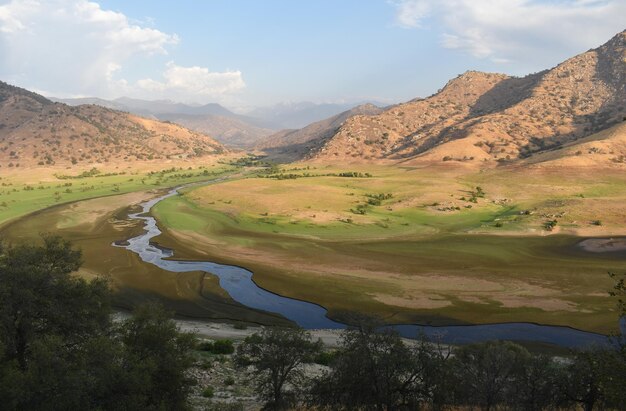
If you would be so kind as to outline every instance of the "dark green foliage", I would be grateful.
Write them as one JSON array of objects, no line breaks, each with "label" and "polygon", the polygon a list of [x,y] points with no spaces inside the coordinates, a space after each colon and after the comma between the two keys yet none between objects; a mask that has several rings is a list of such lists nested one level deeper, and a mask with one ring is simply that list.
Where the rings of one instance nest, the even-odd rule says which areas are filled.
[{"label": "dark green foliage", "polygon": [[261,171],[256,177],[280,180],[286,180],[302,178],[317,177],[334,177],[357,178],[368,178],[373,176],[369,173],[354,172],[324,173],[322,174],[318,173],[314,174],[307,172],[301,174],[291,173],[286,173],[275,165]]},{"label": "dark green foliage", "polygon": [[368,204],[374,206],[378,206],[382,204],[382,201],[387,200],[393,198],[393,195],[390,193],[381,193],[379,194],[366,194]]},{"label": "dark green foliage", "polygon": [[544,228],[549,231],[551,231],[557,226],[558,222],[557,220],[549,220],[544,223]]},{"label": "dark green foliage", "polygon": [[617,302],[621,317],[626,317],[626,275],[620,275],[610,272],[609,271],[609,275],[615,282],[614,288],[608,293],[612,296],[617,298]]},{"label": "dark green foliage", "polygon": [[0,250],[0,401],[2,410],[129,410],[184,409],[191,382],[184,376],[191,363],[189,351],[194,341],[190,335],[179,333],[175,325],[160,306],[149,305],[139,308],[132,318],[120,324],[112,323],[108,289],[105,281],[97,280],[87,282],[71,275],[80,265],[80,252],[72,249],[70,244],[57,237],[44,237],[42,246],[3,246]]},{"label": "dark green foliage", "polygon": [[227,339],[219,339],[221,340],[209,341],[204,341],[199,344],[198,349],[202,351],[206,351],[215,354],[231,354],[235,352],[234,346],[232,341]]},{"label": "dark green foliage", "polygon": [[214,395],[214,390],[212,386],[207,386],[202,392],[202,396],[206,398],[212,398]]},{"label": "dark green foliage", "polygon": [[234,350],[233,342],[230,340],[225,339],[221,339],[219,340],[215,340],[213,343],[213,348],[212,352],[216,354],[230,354],[234,353],[235,349]]},{"label": "dark green foliage", "polygon": [[[297,401],[297,392],[301,391],[305,378],[301,365],[314,356],[321,350],[321,342],[312,342],[309,334],[300,329],[286,329],[274,328],[265,330],[260,334],[255,334],[247,338],[238,348],[235,358],[236,364],[240,367],[254,366],[254,384],[257,392],[266,402],[265,408],[274,410],[283,409],[290,409]],[[285,388],[288,384],[292,388],[288,392]]]},{"label": "dark green foliage", "polygon": [[335,410],[349,409],[380,410],[419,409],[423,406],[437,407],[445,403],[447,380],[445,362],[448,354],[437,346],[423,340],[415,346],[407,346],[396,333],[389,331],[376,333],[372,327],[362,327],[345,333],[341,348],[331,363],[331,370],[316,380],[313,385],[311,398],[314,405],[323,409]]},{"label": "dark green foliage", "polygon": [[313,362],[320,365],[328,366],[333,362],[337,355],[337,351],[320,351],[316,356],[312,358],[312,362]]},{"label": "dark green foliage", "polygon": [[497,341],[483,344],[475,344],[463,347],[455,351],[455,356],[452,364],[454,376],[463,383],[457,385],[456,399],[461,403],[479,407],[484,410],[494,409],[498,405],[511,401],[513,388],[522,389],[523,387],[516,387],[515,382],[524,369],[525,362],[530,358],[530,354],[520,346],[509,342],[501,342]]},{"label": "dark green foliage", "polygon": [[368,204],[358,204],[354,209],[350,209],[351,212],[355,214],[364,215],[367,213],[367,208],[368,210],[369,206]]}]

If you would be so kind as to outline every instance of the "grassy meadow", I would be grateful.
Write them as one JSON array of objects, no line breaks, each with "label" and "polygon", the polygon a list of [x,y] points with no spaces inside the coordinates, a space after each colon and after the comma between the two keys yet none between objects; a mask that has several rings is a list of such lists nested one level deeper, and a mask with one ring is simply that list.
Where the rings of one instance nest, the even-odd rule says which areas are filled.
[{"label": "grassy meadow", "polygon": [[[450,168],[417,168],[382,166],[334,168],[312,165],[292,165],[254,177],[212,185],[186,189],[183,196],[170,198],[158,204],[153,211],[165,232],[158,242],[176,249],[180,257],[208,259],[245,266],[255,272],[255,280],[260,286],[282,294],[319,303],[329,309],[333,318],[349,321],[355,312],[378,317],[387,322],[472,323],[523,321],[564,325],[599,332],[615,332],[617,324],[613,300],[607,297],[611,284],[607,271],[626,271],[626,257],[621,253],[587,253],[576,247],[582,236],[609,236],[624,232],[626,218],[621,211],[626,195],[626,178],[616,173],[601,179],[592,171],[566,175],[548,170],[505,170],[474,172]],[[354,172],[362,177],[341,176]]]},{"label": "grassy meadow", "polygon": [[172,187],[183,184],[201,181],[235,170],[232,166],[217,163],[197,164],[182,162],[164,165],[156,164],[109,168],[99,168],[95,167],[70,169],[47,169],[37,168],[14,171],[10,174],[0,174],[0,226],[10,221],[33,212],[57,205],[98,197],[119,195],[126,193]]}]

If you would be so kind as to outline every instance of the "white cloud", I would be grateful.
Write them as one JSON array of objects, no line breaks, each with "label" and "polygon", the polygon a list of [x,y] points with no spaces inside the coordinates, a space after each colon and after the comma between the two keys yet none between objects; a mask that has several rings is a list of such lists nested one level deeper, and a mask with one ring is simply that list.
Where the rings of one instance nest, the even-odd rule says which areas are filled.
[{"label": "white cloud", "polygon": [[397,9],[397,14],[396,16],[397,24],[405,28],[415,28],[420,27],[421,22],[429,13],[431,8],[429,2],[425,1],[401,0],[390,0],[390,3],[394,5]]},{"label": "white cloud", "polygon": [[47,94],[56,96],[89,95],[104,97],[118,97],[122,95],[135,95],[145,97],[163,96],[193,101],[215,97],[235,91],[245,87],[239,71],[213,72],[201,67],[181,67],[172,63],[168,64],[161,80],[151,80],[129,81],[124,78],[142,78],[138,73],[151,71],[165,63],[163,59],[180,40],[176,34],[163,32],[153,27],[154,21],[145,23],[131,19],[122,13],[103,9],[98,3],[87,0],[12,0],[0,7],[0,79],[32,89],[47,90]]},{"label": "white cloud", "polygon": [[137,84],[140,88],[149,93],[160,97],[177,98],[181,98],[192,95],[202,97],[215,97],[224,94],[235,92],[244,88],[245,84],[240,71],[213,72],[203,67],[181,67],[169,61],[163,75],[163,81],[157,81],[150,78],[139,80]]},{"label": "white cloud", "polygon": [[564,57],[601,44],[618,32],[626,28],[626,0],[563,0],[557,1],[515,0],[403,0],[392,2],[396,8],[396,23],[405,28],[420,27],[429,18],[442,30],[441,43],[444,48],[461,50],[477,58],[489,59],[495,63],[514,62],[528,62],[539,66],[556,62]]}]

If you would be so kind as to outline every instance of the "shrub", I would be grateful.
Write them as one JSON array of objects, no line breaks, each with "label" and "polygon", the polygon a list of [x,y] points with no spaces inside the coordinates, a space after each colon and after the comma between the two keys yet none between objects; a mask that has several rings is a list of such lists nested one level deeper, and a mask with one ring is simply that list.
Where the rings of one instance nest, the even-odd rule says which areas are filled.
[{"label": "shrub", "polygon": [[202,396],[206,398],[212,398],[214,395],[214,390],[212,386],[206,386],[202,392]]},{"label": "shrub", "polygon": [[234,353],[234,348],[232,340],[222,339],[220,340],[216,340],[213,344],[213,348],[212,352],[216,354],[230,354]]},{"label": "shrub", "polygon": [[313,362],[320,365],[329,366],[333,361],[336,357],[337,355],[336,351],[323,351],[319,353],[313,358]]},{"label": "shrub", "polygon": [[204,341],[197,346],[197,350],[209,352],[213,354],[230,354],[234,353],[234,348],[232,340],[222,339],[221,340],[209,341]]}]

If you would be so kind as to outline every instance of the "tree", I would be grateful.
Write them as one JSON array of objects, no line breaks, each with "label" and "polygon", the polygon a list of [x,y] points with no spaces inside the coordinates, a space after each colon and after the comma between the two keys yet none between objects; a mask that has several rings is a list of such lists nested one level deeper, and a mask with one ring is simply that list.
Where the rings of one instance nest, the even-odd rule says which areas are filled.
[{"label": "tree", "polygon": [[615,282],[613,290],[609,292],[610,295],[617,298],[617,302],[620,313],[619,317],[626,317],[626,275],[620,275],[610,272],[608,274]]},{"label": "tree", "polygon": [[[303,363],[314,357],[321,350],[321,342],[312,342],[310,334],[300,329],[270,328],[246,338],[244,342],[238,347],[235,357],[236,364],[241,368],[253,365],[253,374],[257,392],[266,402],[265,408],[274,410],[290,408],[296,401],[295,389],[302,387],[305,376],[302,369]],[[290,391],[286,391],[287,384],[294,388]]]},{"label": "tree", "polygon": [[380,410],[417,409],[426,404],[436,408],[444,402],[446,389],[445,382],[445,362],[447,357],[441,349],[423,339],[414,346],[407,346],[397,333],[391,330],[378,331],[372,326],[363,326],[345,332],[341,348],[336,355],[329,372],[316,380],[312,390],[312,400],[317,406],[328,409],[376,409]]},{"label": "tree", "polygon": [[143,409],[169,409],[176,410],[184,408],[190,389],[194,382],[185,375],[186,370],[194,363],[190,353],[195,345],[195,338],[192,334],[179,332],[175,322],[171,320],[171,314],[164,310],[162,306],[153,303],[141,306],[136,309],[132,318],[122,324],[119,331],[120,338],[125,347],[123,366],[128,373],[126,393],[130,396],[141,396],[143,400],[142,405]]},{"label": "tree", "polygon": [[549,409],[555,409],[560,403],[560,394],[558,388],[558,383],[565,378],[564,373],[564,366],[556,361],[552,358],[545,355],[524,355],[521,366],[514,375],[510,385],[507,390],[508,404],[517,409],[527,411],[531,411]]},{"label": "tree", "polygon": [[6,360],[16,360],[21,370],[25,370],[28,365],[28,354],[32,344],[48,335],[57,335],[62,337],[68,346],[79,344],[88,338],[106,331],[110,321],[110,298],[106,282],[98,279],[89,283],[70,274],[81,265],[81,252],[71,248],[71,244],[58,237],[45,236],[43,240],[43,246],[25,245],[17,247],[3,246],[0,252],[0,337],[5,348],[4,353]]},{"label": "tree", "polygon": [[458,348],[454,353],[454,361],[453,365],[455,377],[459,379],[457,398],[462,404],[477,406],[484,410],[489,411],[504,403],[509,399],[510,389],[515,383],[516,378],[523,369],[524,364],[531,355],[522,347],[513,343],[502,341],[494,341],[485,343],[468,345]]},{"label": "tree", "polygon": [[586,411],[592,411],[596,405],[604,402],[604,390],[602,382],[603,376],[602,350],[577,351],[566,369],[565,377],[561,382],[561,390],[565,397],[570,402],[577,403]]},{"label": "tree", "polygon": [[57,237],[43,237],[43,245],[0,246],[0,403],[3,410],[151,410],[184,409],[191,382],[185,376],[190,363],[189,352],[194,340],[190,335],[179,333],[175,324],[160,307],[153,305],[140,307],[129,320],[117,325],[111,321],[110,295],[106,282],[101,280],[85,281],[70,274],[80,266],[80,252],[72,248],[71,244]]}]

